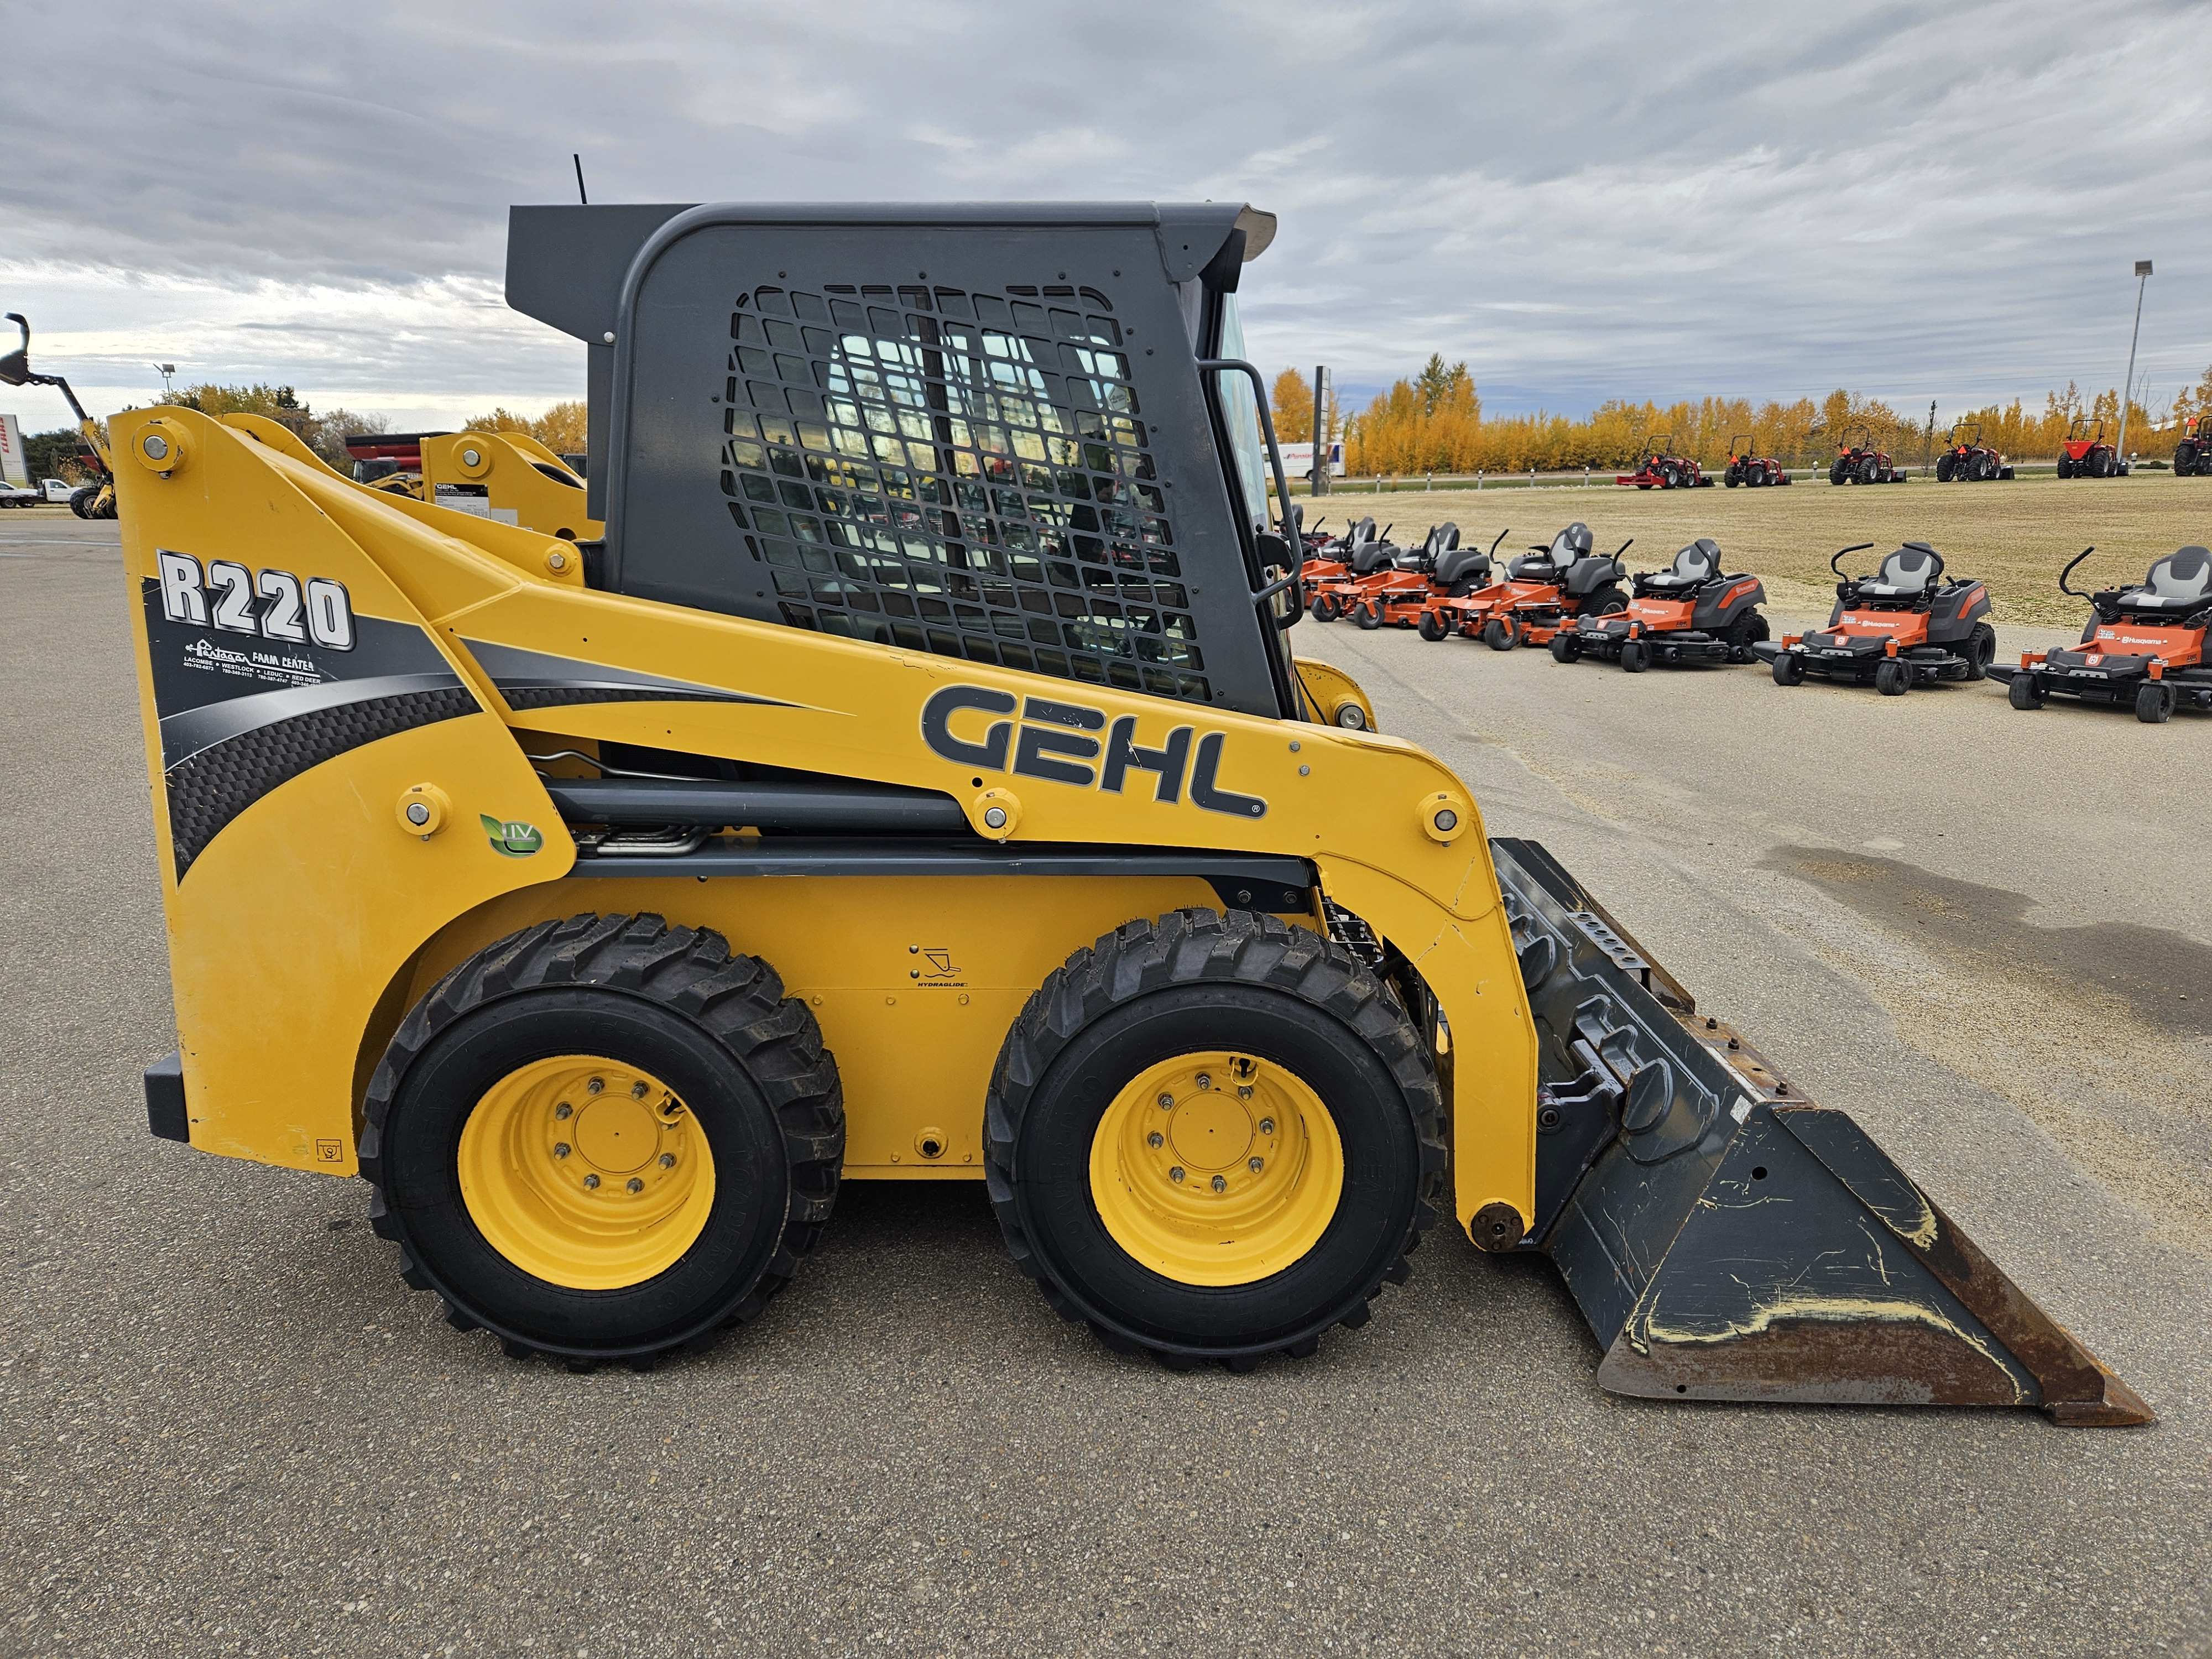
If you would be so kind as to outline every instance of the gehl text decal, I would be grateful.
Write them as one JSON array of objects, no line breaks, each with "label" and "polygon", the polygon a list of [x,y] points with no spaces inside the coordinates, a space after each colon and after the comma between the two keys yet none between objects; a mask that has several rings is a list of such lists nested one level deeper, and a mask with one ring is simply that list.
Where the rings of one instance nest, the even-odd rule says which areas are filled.
[{"label": "gehl text decal", "polygon": [[234,561],[212,560],[204,577],[199,560],[183,553],[161,550],[157,555],[162,612],[168,621],[291,643],[307,643],[344,652],[354,648],[356,628],[344,585],[329,578],[311,578],[303,585],[294,574],[273,568],[253,572]]},{"label": "gehl text decal", "polygon": [[[1011,694],[980,686],[955,684],[935,692],[923,707],[921,728],[927,746],[942,758],[981,771],[1000,771],[1121,793],[1134,772],[1150,775],[1156,803],[1177,804],[1188,775],[1190,803],[1201,809],[1249,819],[1265,815],[1265,799],[1218,788],[1216,782],[1226,734],[1216,731],[1200,737],[1190,725],[1175,726],[1158,749],[1136,743],[1137,716],[1124,714],[1109,723],[1105,712],[1083,705]],[[954,717],[970,711],[988,716],[1012,716],[1018,705],[1021,719],[963,720],[963,729],[974,733],[980,725],[980,741],[955,734]]]}]

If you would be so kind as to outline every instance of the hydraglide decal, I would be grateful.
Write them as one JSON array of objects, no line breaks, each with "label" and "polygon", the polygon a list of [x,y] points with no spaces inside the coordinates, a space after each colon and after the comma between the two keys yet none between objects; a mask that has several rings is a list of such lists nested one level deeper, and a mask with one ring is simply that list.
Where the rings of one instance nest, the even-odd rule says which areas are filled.
[{"label": "hydraglide decal", "polygon": [[544,653],[493,642],[466,639],[462,642],[480,664],[511,708],[520,710],[596,702],[653,701],[700,701],[794,707],[787,702],[585,660]]},{"label": "hydraglide decal", "polygon": [[479,711],[480,706],[421,627],[355,613],[345,586],[335,580],[276,569],[250,570],[242,564],[164,550],[156,554],[159,576],[143,579],[143,602],[177,879],[179,883],[213,837],[259,798],[324,761],[385,736]]},{"label": "hydraglide decal", "polygon": [[[928,747],[940,757],[980,771],[1000,771],[1116,793],[1142,784],[1132,773],[1149,775],[1156,803],[1178,804],[1188,774],[1190,802],[1200,809],[1249,819],[1265,816],[1265,799],[1224,790],[1216,784],[1227,734],[1217,731],[1200,736],[1190,724],[1174,726],[1157,749],[1136,742],[1137,716],[1124,714],[1114,719],[1086,705],[1012,694],[975,685],[954,685],[938,690],[923,705],[921,732]],[[966,714],[961,729],[974,735],[964,737],[953,731],[954,717]],[[1019,707],[1020,720],[991,716],[1012,716]]]}]

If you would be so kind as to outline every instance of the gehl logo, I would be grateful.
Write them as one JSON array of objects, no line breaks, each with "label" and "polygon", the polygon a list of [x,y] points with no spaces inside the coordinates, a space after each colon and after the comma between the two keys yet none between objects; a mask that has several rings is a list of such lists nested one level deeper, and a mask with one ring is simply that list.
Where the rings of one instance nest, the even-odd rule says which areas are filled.
[{"label": "gehl logo", "polygon": [[186,554],[162,550],[156,552],[163,613],[169,621],[290,643],[314,645],[334,650],[352,650],[356,641],[355,621],[346,588],[334,579],[310,578],[304,586],[292,573],[270,568],[254,573],[234,561],[213,560],[207,566],[204,580],[200,562]]},{"label": "gehl logo", "polygon": [[[933,693],[923,708],[921,729],[928,748],[945,759],[981,771],[999,771],[1120,793],[1133,771],[1151,775],[1156,803],[1179,803],[1188,774],[1190,801],[1200,809],[1250,819],[1265,815],[1265,799],[1219,788],[1215,784],[1226,735],[1217,731],[1198,738],[1192,725],[1175,726],[1158,749],[1136,743],[1137,716],[1123,714],[1109,724],[1104,712],[1085,706],[1012,694],[975,685],[953,685]],[[994,718],[981,726],[980,742],[955,733],[954,717],[970,713],[962,726],[972,733],[977,726],[970,714],[1011,717],[1019,705],[1021,721]]]}]

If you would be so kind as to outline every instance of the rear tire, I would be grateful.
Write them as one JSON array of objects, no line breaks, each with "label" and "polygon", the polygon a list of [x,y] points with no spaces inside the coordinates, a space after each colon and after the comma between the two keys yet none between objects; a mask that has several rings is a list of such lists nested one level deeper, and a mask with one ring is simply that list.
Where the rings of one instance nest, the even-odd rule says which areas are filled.
[{"label": "rear tire", "polygon": [[68,504],[73,514],[82,520],[89,520],[93,515],[90,509],[93,499],[97,493],[96,486],[81,486],[71,492],[68,499]]},{"label": "rear tire", "polygon": [[1797,653],[1784,649],[1774,658],[1771,670],[1773,680],[1778,686],[1792,687],[1802,684],[1804,675],[1802,659]]},{"label": "rear tire", "polygon": [[[733,954],[718,933],[669,926],[657,915],[586,915],[535,926],[488,947],[447,975],[403,1019],[368,1088],[360,1169],[376,1189],[371,1212],[377,1234],[400,1245],[406,1283],[440,1292],[458,1329],[488,1327],[514,1358],[542,1351],[583,1366],[708,1346],[722,1328],[756,1316],[817,1242],[836,1198],[845,1139],[841,1083],[812,1015],[759,960]],[[593,1076],[617,1085],[604,1093],[586,1085]]]},{"label": "rear tire", "polygon": [[2135,707],[2136,715],[2139,721],[2154,724],[2165,723],[2170,720],[2179,700],[2174,686],[2161,682],[2147,681],[2137,689]]},{"label": "rear tire", "polygon": [[1969,682],[1978,682],[1985,678],[1988,666],[1995,658],[1996,643],[1993,628],[1986,623],[1976,623],[1960,652],[1968,665],[1963,678]]},{"label": "rear tire", "polygon": [[1622,671],[1631,674],[1641,674],[1650,666],[1651,653],[1650,646],[1640,639],[1632,639],[1624,642],[1620,651],[1619,662]]},{"label": "rear tire", "polygon": [[1505,652],[1512,650],[1518,642],[1520,632],[1519,625],[1511,619],[1493,617],[1486,625],[1483,634],[1485,643],[1494,651]]},{"label": "rear tire", "polygon": [[1882,474],[1879,463],[1870,456],[1861,462],[1858,471],[1858,476],[1862,483],[1871,485],[1881,481]]},{"label": "rear tire", "polygon": [[1769,628],[1762,614],[1754,609],[1740,615],[1729,626],[1726,637],[1729,661],[1734,664],[1743,664],[1753,660],[1753,644],[1766,641],[1770,636]]},{"label": "rear tire", "polygon": [[1564,630],[1553,636],[1548,647],[1555,661],[1564,665],[1570,665],[1577,661],[1581,654],[1581,642],[1572,632]]},{"label": "rear tire", "polygon": [[1903,696],[1911,687],[1911,672],[1907,665],[1894,659],[1888,659],[1877,665],[1874,678],[1875,688],[1880,695],[1890,697]]},{"label": "rear tire", "polygon": [[2040,709],[2044,700],[2036,688],[2031,673],[2023,669],[2011,679],[2008,686],[2008,701],[2014,709],[2027,712]]},{"label": "rear tire", "polygon": [[1341,946],[1271,916],[1195,909],[1125,925],[1073,957],[1031,996],[1007,1036],[986,1095],[988,1192],[1011,1255],[1064,1318],[1086,1323],[1109,1346],[1180,1365],[1205,1358],[1239,1364],[1276,1352],[1305,1358],[1332,1325],[1362,1325],[1383,1281],[1404,1282],[1419,1236],[1436,1221],[1446,1160],[1441,1096],[1421,1036],[1389,990]]}]

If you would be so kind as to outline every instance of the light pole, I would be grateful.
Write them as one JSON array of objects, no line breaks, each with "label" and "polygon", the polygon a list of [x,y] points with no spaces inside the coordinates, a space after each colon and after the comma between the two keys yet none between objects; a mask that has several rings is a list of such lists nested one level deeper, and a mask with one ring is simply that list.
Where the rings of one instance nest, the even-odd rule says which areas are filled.
[{"label": "light pole", "polygon": [[1313,471],[1310,495],[1318,496],[1328,494],[1331,477],[1329,449],[1330,422],[1328,417],[1329,371],[1326,367],[1316,367],[1314,382]]},{"label": "light pole", "polygon": [[2127,375],[2123,386],[2116,458],[2123,474],[2129,471],[2126,445],[2130,396],[2132,386],[2142,302],[2148,279],[2153,273],[2153,261],[2145,259],[2135,261],[2134,270],[2139,280],[2138,302],[2131,339]]},{"label": "light pole", "polygon": [[167,397],[172,392],[171,380],[176,371],[176,366],[172,363],[159,363],[152,366],[164,377],[164,397]]}]

